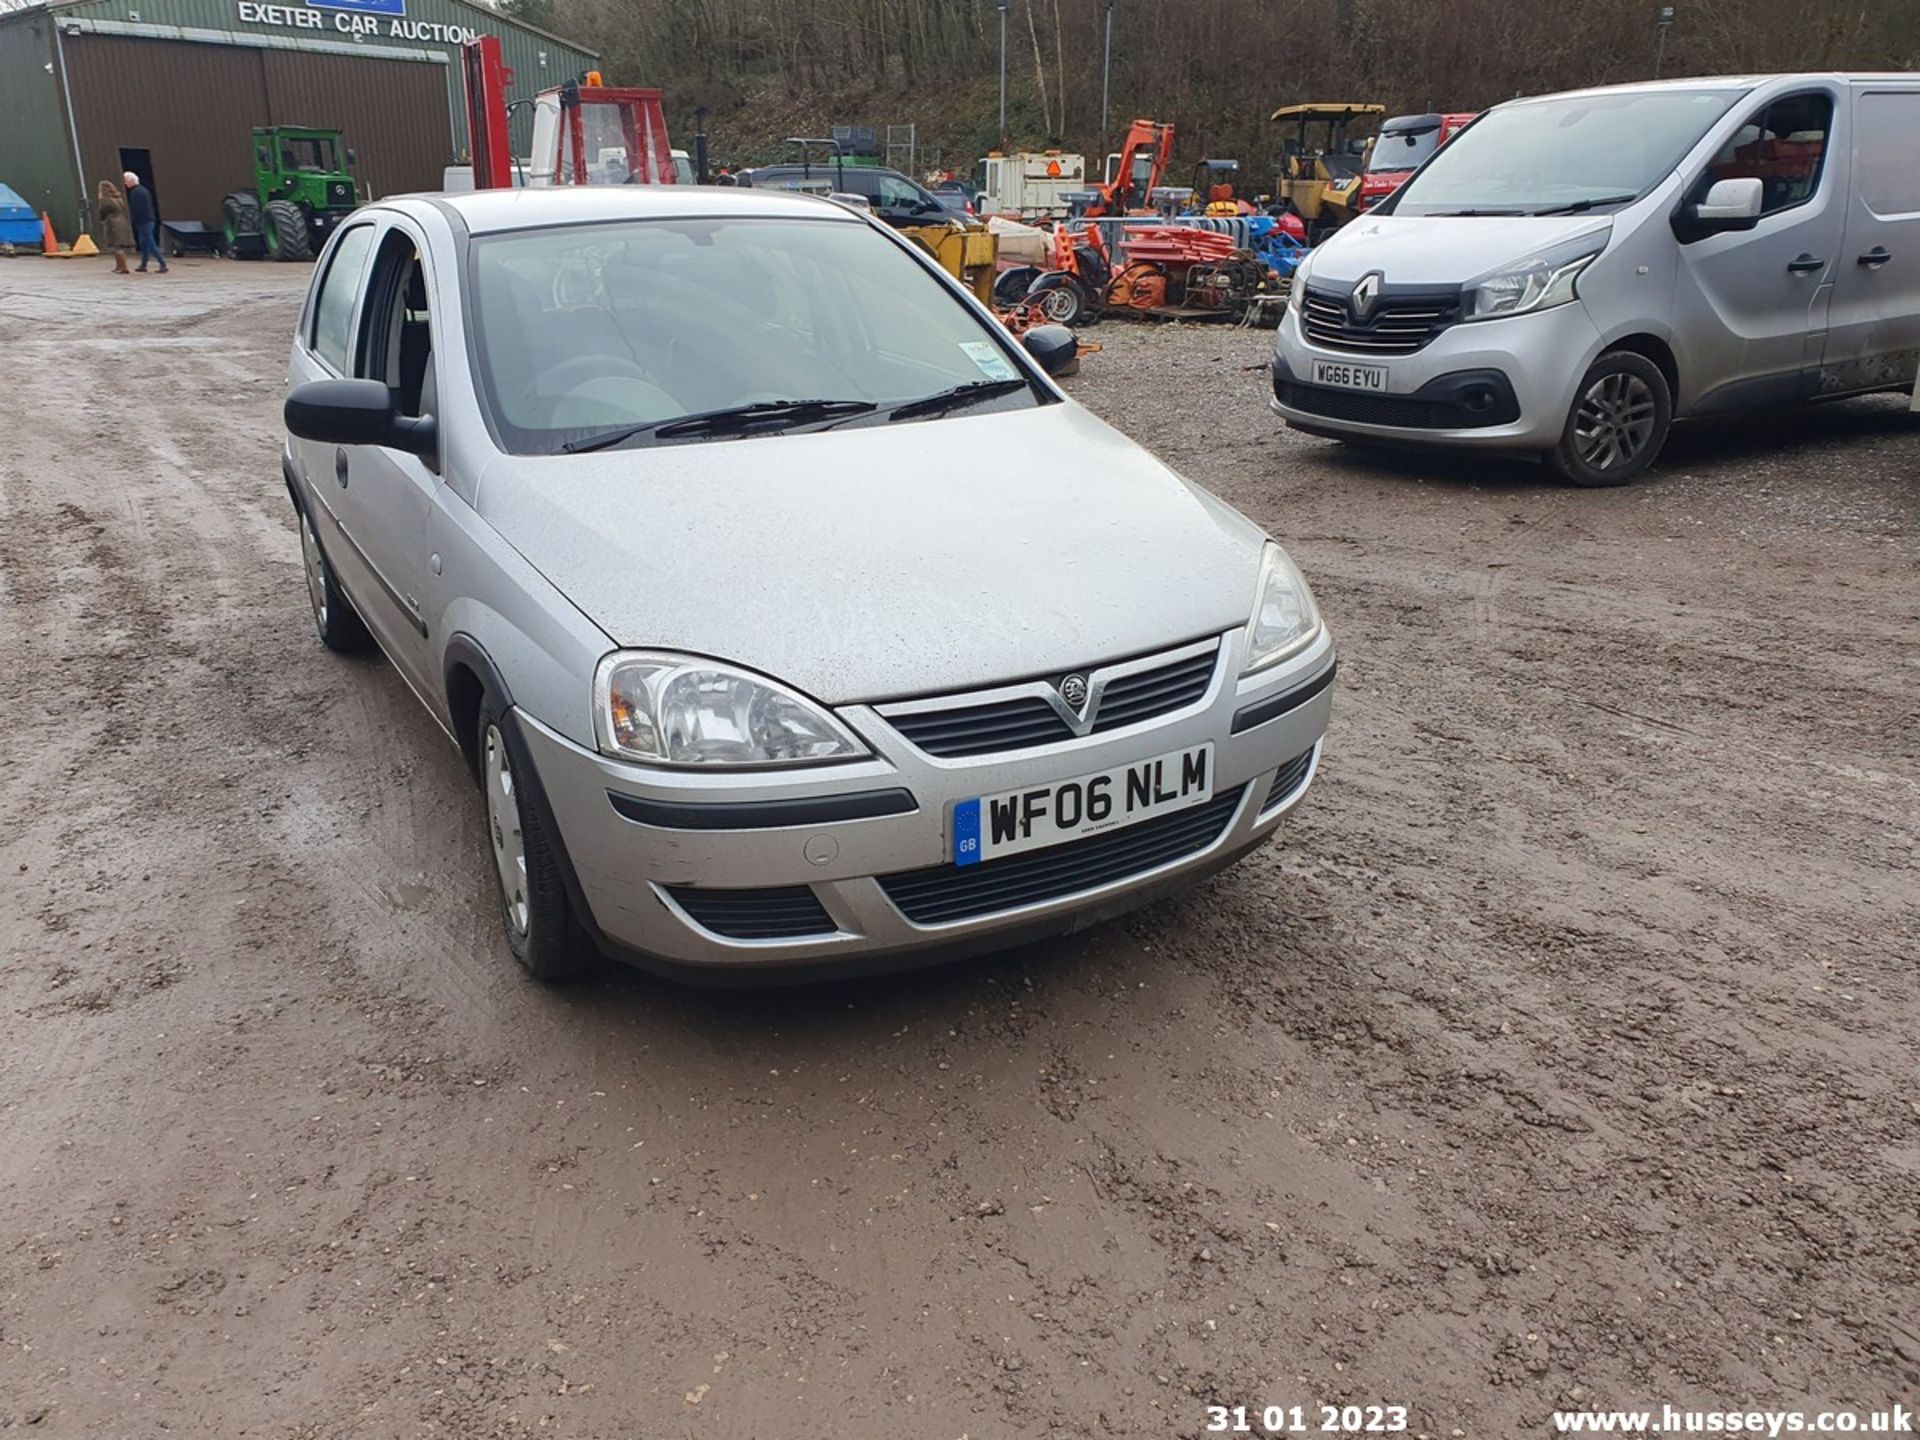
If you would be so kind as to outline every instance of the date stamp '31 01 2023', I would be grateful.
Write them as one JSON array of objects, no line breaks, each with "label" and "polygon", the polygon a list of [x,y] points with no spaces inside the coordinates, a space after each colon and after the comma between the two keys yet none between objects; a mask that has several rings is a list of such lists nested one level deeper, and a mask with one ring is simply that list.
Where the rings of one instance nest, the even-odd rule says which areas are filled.
[{"label": "date stamp '31 01 2023'", "polygon": [[1319,1434],[1342,1435],[1395,1434],[1408,1430],[1408,1408],[1403,1405],[1384,1404],[1366,1405],[1215,1405],[1206,1406],[1205,1432],[1220,1434],[1290,1435]]}]

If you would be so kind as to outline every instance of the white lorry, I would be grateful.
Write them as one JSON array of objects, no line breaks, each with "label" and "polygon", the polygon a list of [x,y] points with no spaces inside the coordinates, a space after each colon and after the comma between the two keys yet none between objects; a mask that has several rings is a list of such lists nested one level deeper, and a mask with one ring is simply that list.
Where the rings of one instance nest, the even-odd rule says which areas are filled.
[{"label": "white lorry", "polygon": [[982,214],[1014,216],[1024,220],[1060,218],[1069,214],[1070,206],[1064,195],[1086,189],[1085,156],[1057,151],[992,153],[982,159],[982,194],[979,207]]}]

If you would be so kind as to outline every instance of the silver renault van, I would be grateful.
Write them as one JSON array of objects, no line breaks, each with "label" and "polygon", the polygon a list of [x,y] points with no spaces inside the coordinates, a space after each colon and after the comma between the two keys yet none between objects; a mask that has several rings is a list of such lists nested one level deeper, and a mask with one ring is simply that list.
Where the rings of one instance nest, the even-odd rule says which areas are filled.
[{"label": "silver renault van", "polygon": [[1342,439],[1500,449],[1537,454],[1577,485],[1626,483],[1657,457],[1673,420],[1749,407],[1912,387],[1920,361],[1920,74],[1802,75],[1687,80],[1594,89],[1513,101],[1490,110],[1442,148],[1389,198],[1318,247],[1295,275],[1273,362],[1274,410],[1298,429]]}]

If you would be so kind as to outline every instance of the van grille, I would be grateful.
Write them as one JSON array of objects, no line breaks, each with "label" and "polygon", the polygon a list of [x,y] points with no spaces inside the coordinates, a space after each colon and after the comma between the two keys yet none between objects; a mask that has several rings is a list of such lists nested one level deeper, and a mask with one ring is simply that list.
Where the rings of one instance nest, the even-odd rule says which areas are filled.
[{"label": "van grille", "polygon": [[1457,290],[1395,296],[1383,295],[1365,320],[1357,320],[1349,311],[1346,295],[1309,287],[1303,300],[1303,330],[1309,342],[1325,348],[1372,355],[1413,354],[1459,319],[1460,302]]}]

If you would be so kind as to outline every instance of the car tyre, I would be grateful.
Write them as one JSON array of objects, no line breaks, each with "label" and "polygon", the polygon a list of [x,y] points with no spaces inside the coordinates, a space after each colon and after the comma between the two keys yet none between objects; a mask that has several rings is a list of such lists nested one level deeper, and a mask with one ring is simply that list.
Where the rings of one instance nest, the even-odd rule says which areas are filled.
[{"label": "car tyre", "polygon": [[298,511],[304,571],[313,618],[320,639],[326,647],[338,653],[354,653],[366,650],[371,645],[371,637],[360,617],[340,589],[306,511],[302,508]]},{"label": "car tyre", "polygon": [[565,881],[557,836],[551,830],[550,812],[536,773],[512,717],[490,696],[484,698],[478,720],[477,752],[486,807],[486,844],[508,946],[529,977],[548,984],[572,978],[598,966],[598,951],[574,909]]},{"label": "car tyre", "polygon": [[1559,442],[1547,457],[1552,469],[1576,486],[1592,488],[1625,485],[1649,468],[1664,446],[1672,420],[1672,394],[1664,373],[1648,358],[1634,351],[1616,350],[1601,355],[1581,379]]}]

